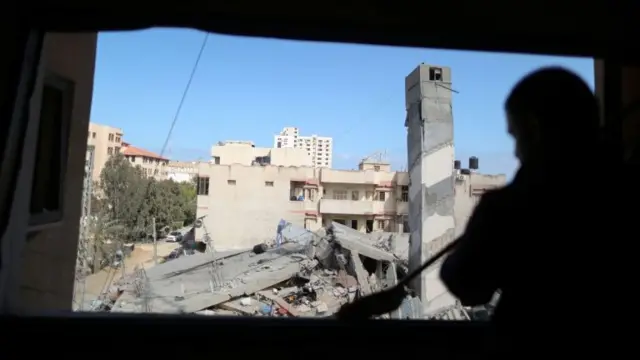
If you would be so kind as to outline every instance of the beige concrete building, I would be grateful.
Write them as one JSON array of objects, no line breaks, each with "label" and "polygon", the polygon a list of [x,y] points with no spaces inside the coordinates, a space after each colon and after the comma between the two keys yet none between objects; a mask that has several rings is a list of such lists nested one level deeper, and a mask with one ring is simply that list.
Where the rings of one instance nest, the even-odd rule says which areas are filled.
[{"label": "beige concrete building", "polygon": [[121,153],[130,161],[133,166],[139,167],[143,170],[143,174],[149,177],[153,177],[159,180],[167,179],[167,166],[170,160],[150,151],[133,146],[128,143],[122,143]]},{"label": "beige concrete building", "polygon": [[94,147],[94,153],[92,177],[93,181],[98,181],[105,164],[108,159],[112,154],[120,152],[122,146],[123,130],[119,128],[94,123],[90,123],[89,127],[87,145]]},{"label": "beige concrete building", "polygon": [[236,164],[249,166],[254,164],[263,165],[286,166],[312,166],[312,160],[305,150],[294,148],[257,148],[252,141],[222,141],[212,146],[211,154],[212,158],[211,163],[219,165],[229,165]]},{"label": "beige concrete building", "polygon": [[295,127],[285,127],[279,134],[274,136],[274,148],[293,148],[305,150],[311,158],[313,167],[332,167],[333,141],[332,137],[325,137],[316,135],[306,136],[299,136],[299,129]]},{"label": "beige concrete building", "polygon": [[[198,182],[197,217],[204,217],[204,226],[197,231],[196,237],[201,238],[206,232],[214,242],[217,249],[247,248],[261,242],[272,240],[275,236],[277,224],[281,218],[314,231],[329,221],[339,222],[363,232],[387,231],[398,232],[408,232],[409,194],[409,174],[405,172],[391,172],[389,164],[363,161],[357,170],[341,170],[308,167],[254,166],[239,164],[219,164],[201,163],[198,167]],[[456,214],[462,229],[479,196],[488,189],[502,185],[506,180],[504,176],[490,176],[473,173],[459,176],[456,182]]]},{"label": "beige concrete building", "polygon": [[193,181],[197,177],[198,171],[198,162],[189,162],[173,161],[169,161],[168,165],[166,166],[167,178],[172,180],[176,182],[186,182]]}]

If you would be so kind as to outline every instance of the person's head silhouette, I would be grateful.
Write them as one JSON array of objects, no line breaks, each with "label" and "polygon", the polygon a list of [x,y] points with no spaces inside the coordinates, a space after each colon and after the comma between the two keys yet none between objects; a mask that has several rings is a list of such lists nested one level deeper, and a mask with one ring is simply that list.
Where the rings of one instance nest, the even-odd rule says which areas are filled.
[{"label": "person's head silhouette", "polygon": [[595,147],[600,131],[600,119],[597,99],[588,85],[576,74],[560,67],[550,67],[537,70],[527,75],[515,85],[505,103],[509,133],[514,137],[516,144],[516,155],[522,163],[535,159],[543,159],[547,161],[559,160],[565,155],[576,155]]}]

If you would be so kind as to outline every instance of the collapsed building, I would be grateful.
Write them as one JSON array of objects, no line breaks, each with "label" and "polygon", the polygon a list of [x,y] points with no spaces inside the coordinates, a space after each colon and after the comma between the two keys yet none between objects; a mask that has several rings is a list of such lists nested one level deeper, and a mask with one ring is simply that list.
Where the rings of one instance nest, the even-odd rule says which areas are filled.
[{"label": "collapsed building", "polygon": [[[108,308],[113,312],[189,313],[211,315],[290,316],[298,317],[315,316],[331,316],[344,304],[395,285],[408,271],[409,234],[393,233],[362,233],[338,223],[333,223],[315,232],[288,224],[282,232],[284,243],[279,246],[260,244],[251,249],[222,252],[210,248],[207,252],[178,258],[145,270],[140,269],[114,286],[108,299],[113,299]],[[414,319],[423,318],[421,301],[416,295],[409,294],[399,309],[382,317],[400,319]]]}]

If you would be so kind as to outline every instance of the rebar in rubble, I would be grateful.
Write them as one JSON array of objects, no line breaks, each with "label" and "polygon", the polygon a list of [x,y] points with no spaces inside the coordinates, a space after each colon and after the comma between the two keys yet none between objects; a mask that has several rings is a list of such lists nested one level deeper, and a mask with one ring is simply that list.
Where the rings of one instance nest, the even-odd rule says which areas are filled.
[{"label": "rebar in rubble", "polygon": [[214,249],[213,242],[209,235],[205,225],[203,223],[203,229],[205,233],[203,237],[203,240],[207,245],[205,250],[211,254],[211,260],[209,268],[210,280],[210,292],[219,291],[224,285],[224,281],[223,277],[221,273],[221,268],[217,258],[216,250]]},{"label": "rebar in rubble", "polygon": [[142,311],[147,313],[151,311],[149,300],[149,280],[147,276],[145,268],[142,266],[138,267],[137,265],[134,271],[134,279],[133,284],[135,297],[142,298]]}]

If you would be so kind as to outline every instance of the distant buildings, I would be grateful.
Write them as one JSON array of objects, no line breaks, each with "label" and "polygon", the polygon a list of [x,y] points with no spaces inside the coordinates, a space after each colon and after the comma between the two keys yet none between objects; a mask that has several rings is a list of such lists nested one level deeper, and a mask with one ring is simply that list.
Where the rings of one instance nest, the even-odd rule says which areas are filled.
[{"label": "distant buildings", "polygon": [[311,158],[313,168],[314,167],[332,167],[333,141],[331,137],[324,137],[315,135],[307,136],[299,136],[299,129],[294,127],[285,127],[280,134],[274,136],[274,148],[290,148],[303,149]]},{"label": "distant buildings", "polygon": [[92,162],[88,157],[86,160],[87,165],[90,161],[92,165],[91,174],[92,181],[99,181],[101,172],[110,156],[120,152],[130,161],[133,166],[138,166],[143,169],[143,173],[147,176],[161,180],[167,178],[167,171],[166,167],[170,160],[150,151],[133,146],[123,141],[124,134],[122,129],[106,125],[90,123],[89,128],[87,144],[88,149],[87,156],[93,156]]},{"label": "distant buildings", "polygon": [[87,144],[89,147],[93,147],[93,168],[91,171],[91,177],[94,181],[98,181],[103,168],[106,162],[111,155],[119,152],[122,146],[123,130],[119,128],[94,123],[90,123],[89,128]]},{"label": "distant buildings", "polygon": [[166,168],[167,174],[167,178],[177,182],[188,182],[192,181],[197,177],[198,167],[197,162],[192,162],[170,161]]},{"label": "distant buildings", "polygon": [[121,153],[130,161],[133,166],[141,168],[144,174],[148,177],[153,177],[159,180],[167,179],[167,166],[170,160],[150,151],[133,146],[128,143],[122,143]]}]

